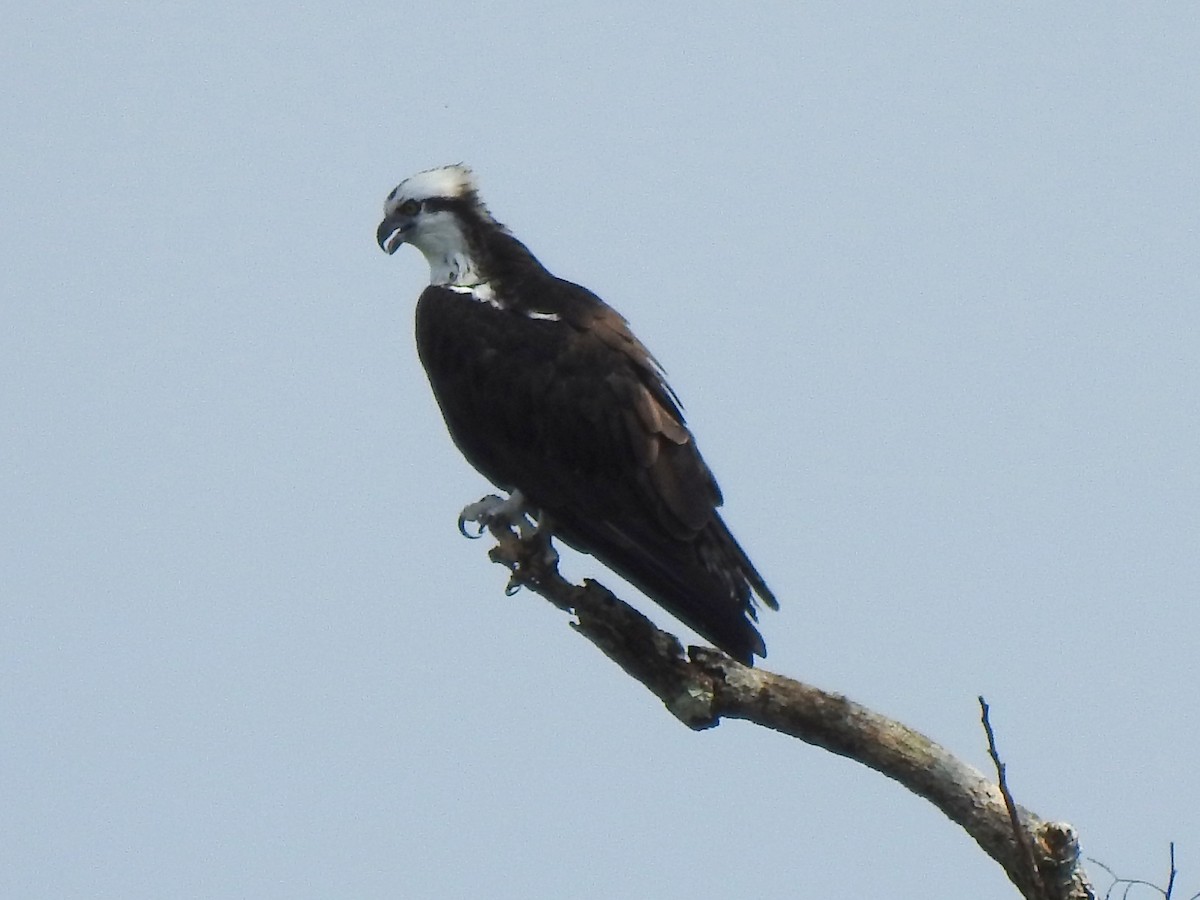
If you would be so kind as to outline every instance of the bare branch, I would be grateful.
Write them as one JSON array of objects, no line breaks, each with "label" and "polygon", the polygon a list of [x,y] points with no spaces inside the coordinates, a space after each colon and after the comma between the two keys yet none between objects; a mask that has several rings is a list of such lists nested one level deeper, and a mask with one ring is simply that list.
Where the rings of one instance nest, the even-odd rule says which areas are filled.
[{"label": "bare branch", "polygon": [[573,627],[631,676],[647,687],[684,724],[696,731],[717,726],[722,718],[743,719],[851,759],[880,772],[930,802],[971,835],[984,851],[999,863],[1024,896],[1033,900],[1096,900],[1081,863],[1076,831],[1069,824],[1047,822],[1013,803],[996,784],[922,734],[840,695],[770,672],[740,664],[718,650],[698,647],[688,648],[594,580],[576,586],[562,578],[541,537],[525,541],[503,525],[491,524],[488,528],[498,542],[489,557],[511,570],[509,588],[527,587],[576,617]]}]

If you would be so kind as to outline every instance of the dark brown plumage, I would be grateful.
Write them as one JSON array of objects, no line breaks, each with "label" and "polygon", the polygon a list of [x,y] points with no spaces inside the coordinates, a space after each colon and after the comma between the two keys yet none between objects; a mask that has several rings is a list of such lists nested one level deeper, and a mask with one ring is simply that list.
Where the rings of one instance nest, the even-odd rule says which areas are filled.
[{"label": "dark brown plumage", "polygon": [[[752,594],[774,609],[777,601],[716,511],[723,498],[687,427],[679,404],[656,362],[618,313],[586,289],[551,275],[519,241],[493,220],[475,197],[472,182],[470,196],[424,198],[421,213],[451,214],[463,237],[474,284],[431,284],[421,295],[416,309],[416,346],[453,440],[470,463],[500,489],[521,491],[530,506],[541,513],[559,539],[601,560],[710,641],[745,663],[765,654]],[[379,228],[381,247],[404,227],[394,213]],[[421,247],[434,267],[440,246]],[[399,207],[405,182],[388,202]]]}]

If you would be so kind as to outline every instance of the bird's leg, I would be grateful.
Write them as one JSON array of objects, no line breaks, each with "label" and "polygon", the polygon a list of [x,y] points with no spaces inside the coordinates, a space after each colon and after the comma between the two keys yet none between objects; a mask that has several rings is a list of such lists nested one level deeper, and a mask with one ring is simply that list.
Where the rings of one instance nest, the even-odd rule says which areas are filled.
[{"label": "bird's leg", "polygon": [[540,509],[535,516],[536,525],[533,536],[539,546],[540,554],[539,564],[548,569],[555,569],[559,560],[559,556],[552,544],[553,531],[549,514]]}]

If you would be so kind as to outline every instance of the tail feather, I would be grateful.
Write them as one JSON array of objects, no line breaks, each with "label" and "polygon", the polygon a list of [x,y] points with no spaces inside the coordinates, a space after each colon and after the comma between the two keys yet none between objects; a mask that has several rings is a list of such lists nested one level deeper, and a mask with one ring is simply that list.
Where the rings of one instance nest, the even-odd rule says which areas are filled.
[{"label": "tail feather", "polygon": [[757,619],[753,591],[771,609],[778,609],[777,600],[718,515],[691,542],[657,534],[630,535],[610,525],[555,520],[554,532],[576,549],[594,556],[706,639],[742,663],[752,665],[754,656],[766,657],[765,643],[754,623]]}]

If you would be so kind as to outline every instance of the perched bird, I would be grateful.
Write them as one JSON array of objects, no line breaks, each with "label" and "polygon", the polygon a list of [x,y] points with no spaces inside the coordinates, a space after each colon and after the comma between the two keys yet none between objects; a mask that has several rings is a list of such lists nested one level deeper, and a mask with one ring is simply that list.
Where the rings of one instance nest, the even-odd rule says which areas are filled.
[{"label": "perched bird", "polygon": [[677,398],[657,361],[633,334],[624,318],[589,290],[553,275],[487,210],[468,167],[453,165],[422,172],[403,181],[388,195],[377,234],[378,245],[390,255],[407,242],[422,251],[430,267],[430,284],[421,294],[416,307],[416,347],[451,436],[467,460],[510,499],[470,505],[463,514],[474,521],[526,511],[545,529],[579,551],[591,554],[722,650],[746,664],[767,652],[758,630],[755,597],[775,610],[778,602],[717,512],[723,497],[687,426]]}]

